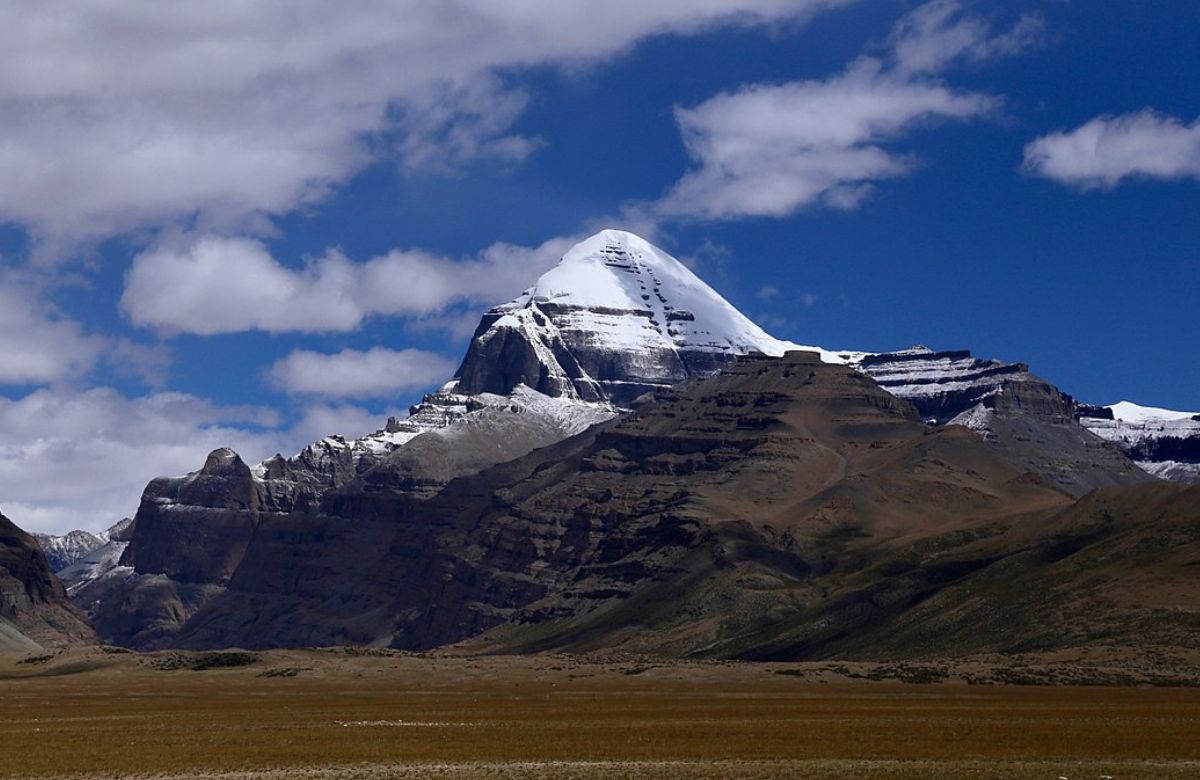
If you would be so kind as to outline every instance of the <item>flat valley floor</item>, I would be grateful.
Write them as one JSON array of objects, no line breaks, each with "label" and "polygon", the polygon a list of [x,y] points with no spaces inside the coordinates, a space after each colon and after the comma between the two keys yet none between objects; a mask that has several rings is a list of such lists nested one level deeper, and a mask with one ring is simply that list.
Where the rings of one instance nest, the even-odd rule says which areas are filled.
[{"label": "flat valley floor", "polygon": [[519,657],[429,657],[379,651],[338,649],[289,652],[139,655],[96,649],[45,656],[0,656],[0,777],[264,780],[268,778],[772,778],[1183,778],[1200,778],[1200,689],[1189,684],[1130,685],[1125,677],[1067,666],[996,665],[984,662],[906,665],[661,663],[625,658]]}]

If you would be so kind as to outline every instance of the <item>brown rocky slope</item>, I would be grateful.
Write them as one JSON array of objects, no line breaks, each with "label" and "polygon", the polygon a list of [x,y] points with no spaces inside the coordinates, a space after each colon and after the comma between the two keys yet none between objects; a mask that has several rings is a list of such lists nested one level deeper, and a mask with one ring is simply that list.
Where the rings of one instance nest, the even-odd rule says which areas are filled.
[{"label": "brown rocky slope", "polygon": [[[96,617],[105,638],[140,647],[288,646],[357,643],[419,649],[466,641],[471,649],[505,652],[618,649],[674,656],[799,659],[925,657],[1104,644],[1194,645],[1195,561],[1198,498],[1176,486],[1160,484],[1108,489],[1079,501],[999,452],[965,427],[929,427],[912,407],[853,369],[819,363],[812,354],[794,353],[782,359],[745,359],[724,374],[666,390],[625,417],[454,483],[425,502],[369,473],[324,497],[320,512],[258,516],[234,568],[221,572],[222,591],[185,619],[169,625],[146,617],[171,612],[169,605],[114,601]],[[144,592],[165,575],[204,578],[184,549],[158,545],[162,567],[133,550]]]},{"label": "brown rocky slope", "polygon": [[81,614],[68,600],[62,585],[53,574],[46,557],[34,538],[24,532],[0,513],[0,651],[19,651],[34,650],[40,647],[61,647],[85,642],[94,639],[93,631]]}]

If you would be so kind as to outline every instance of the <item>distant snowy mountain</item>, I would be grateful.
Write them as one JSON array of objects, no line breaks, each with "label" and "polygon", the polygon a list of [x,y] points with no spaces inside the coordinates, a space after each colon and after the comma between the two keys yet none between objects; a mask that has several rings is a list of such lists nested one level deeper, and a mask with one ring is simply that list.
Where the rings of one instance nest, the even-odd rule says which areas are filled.
[{"label": "distant snowy mountain", "polygon": [[61,536],[38,533],[32,535],[45,554],[52,570],[57,573],[104,545],[107,541],[106,533],[95,534],[82,530],[75,530]]},{"label": "distant snowy mountain", "polygon": [[1182,482],[1200,483],[1200,413],[1175,411],[1138,405],[1125,400],[1107,407],[1088,407],[1081,411],[1080,423],[1094,434],[1117,445],[1145,471],[1161,478]]},{"label": "distant snowy mountain", "polygon": [[1122,401],[1107,407],[1113,414],[1114,419],[1123,422],[1132,424],[1187,421],[1192,422],[1200,422],[1200,413],[1194,412],[1183,412],[1151,407],[1142,406],[1128,401]]},{"label": "distant snowy mountain", "polygon": [[[428,394],[403,420],[391,419],[379,431],[353,440],[335,434],[309,445],[290,459],[278,454],[251,469],[263,495],[263,506],[271,511],[291,511],[315,506],[324,494],[368,473],[418,437],[427,435],[418,450],[437,463],[437,474],[412,474],[414,492],[422,496],[463,469],[482,467],[573,435],[590,425],[612,417],[643,393],[717,371],[742,355],[760,353],[775,356],[797,349],[817,351],[827,363],[860,361],[866,353],[835,352],[776,339],[751,321],[679,261],[635,234],[606,229],[577,244],[520,296],[485,313],[456,375],[435,393]],[[464,419],[473,423],[463,432],[489,426],[509,431],[503,445],[485,447],[486,459],[463,452],[447,453]],[[506,417],[519,422],[525,433],[515,432]],[[407,472],[429,470],[409,462]]]}]

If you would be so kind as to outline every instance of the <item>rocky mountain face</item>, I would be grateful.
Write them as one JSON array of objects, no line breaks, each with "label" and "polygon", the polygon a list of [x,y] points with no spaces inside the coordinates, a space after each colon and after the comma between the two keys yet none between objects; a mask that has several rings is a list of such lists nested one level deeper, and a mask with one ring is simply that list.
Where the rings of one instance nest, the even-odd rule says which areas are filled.
[{"label": "rocky mountain face", "polygon": [[1132,463],[1118,445],[1077,423],[1081,407],[1072,397],[1030,372],[1028,366],[976,358],[968,351],[934,351],[922,346],[895,353],[868,355],[857,362],[857,367],[889,392],[912,403],[922,418],[933,425],[962,425],[976,431],[997,450],[1078,497],[1099,487],[1149,482],[1151,477]]},{"label": "rocky mountain face", "polygon": [[669,655],[778,659],[842,657],[893,658],[1076,648],[1092,645],[1198,647],[1193,599],[1200,594],[1200,583],[1190,572],[1200,540],[1200,492],[1158,482],[1098,490],[1080,501],[960,427],[922,427],[916,410],[857,375],[790,355],[782,361],[750,363],[707,381],[685,385],[576,446],[576,461],[555,452],[542,464],[526,463],[524,477],[460,513],[462,526],[445,531],[442,540],[468,535],[470,556],[449,563],[420,627],[443,626],[442,641],[470,635],[469,647],[497,652],[615,648]]},{"label": "rocky mountain face", "polygon": [[[745,358],[715,377],[687,382],[569,439],[453,481],[425,501],[387,482],[355,480],[325,495],[319,512],[264,516],[222,589],[181,622],[148,629],[149,589],[97,620],[104,636],[139,647],[185,647],[370,644],[419,649],[464,641],[470,649],[503,652],[615,649],[673,656],[768,659],[922,657],[1143,642],[1194,647],[1198,635],[1190,599],[1200,594],[1188,566],[1200,537],[1195,490],[1160,483],[1101,491],[1079,501],[961,426],[930,427],[915,408],[852,368],[821,363],[815,354],[793,353],[781,359]],[[213,579],[208,552],[197,559],[162,548],[154,565],[174,578]]]},{"label": "rocky mountain face", "polygon": [[76,644],[94,640],[94,633],[84,618],[69,601],[62,585],[54,576],[46,556],[33,538],[22,531],[7,518],[0,514],[0,651],[25,651]]},{"label": "rocky mountain face", "polygon": [[1093,434],[1116,445],[1143,470],[1159,478],[1191,484],[1200,484],[1200,414],[1145,407],[1128,402],[1122,402],[1108,407],[1085,406],[1078,409],[1077,415],[1082,425]]},{"label": "rocky mountain face", "polygon": [[120,567],[119,562],[133,535],[133,518],[125,518],[99,535],[106,539],[106,543],[55,573],[66,589],[67,595],[90,619],[100,599],[112,588],[118,586],[133,573],[132,567]]}]

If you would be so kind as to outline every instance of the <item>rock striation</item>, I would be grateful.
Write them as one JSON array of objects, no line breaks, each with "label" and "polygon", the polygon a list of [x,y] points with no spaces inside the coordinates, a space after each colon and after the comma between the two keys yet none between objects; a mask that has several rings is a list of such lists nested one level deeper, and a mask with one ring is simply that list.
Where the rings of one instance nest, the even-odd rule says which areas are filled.
[{"label": "rock striation", "polygon": [[962,425],[979,433],[998,450],[1078,497],[1099,487],[1149,482],[1148,474],[1136,467],[1118,446],[1078,424],[1080,406],[1072,397],[1029,371],[1028,365],[976,358],[968,351],[934,351],[922,346],[894,353],[868,355],[857,362],[857,367],[891,393],[912,403],[924,420],[933,425]]},{"label": "rock striation", "polygon": [[140,648],[357,644],[423,649],[457,643],[475,652],[622,651],[666,656],[759,659],[904,658],[1138,644],[1196,648],[1192,597],[1200,595],[1186,565],[1200,533],[1195,490],[1162,483],[1103,489],[1079,501],[962,425],[930,426],[917,409],[853,368],[822,363],[814,353],[791,353],[780,359],[745,357],[714,377],[685,382],[571,438],[452,481],[443,491],[422,501],[400,486],[355,480],[325,495],[317,512],[262,516],[248,547],[220,591],[167,633],[98,619],[105,636]]}]

